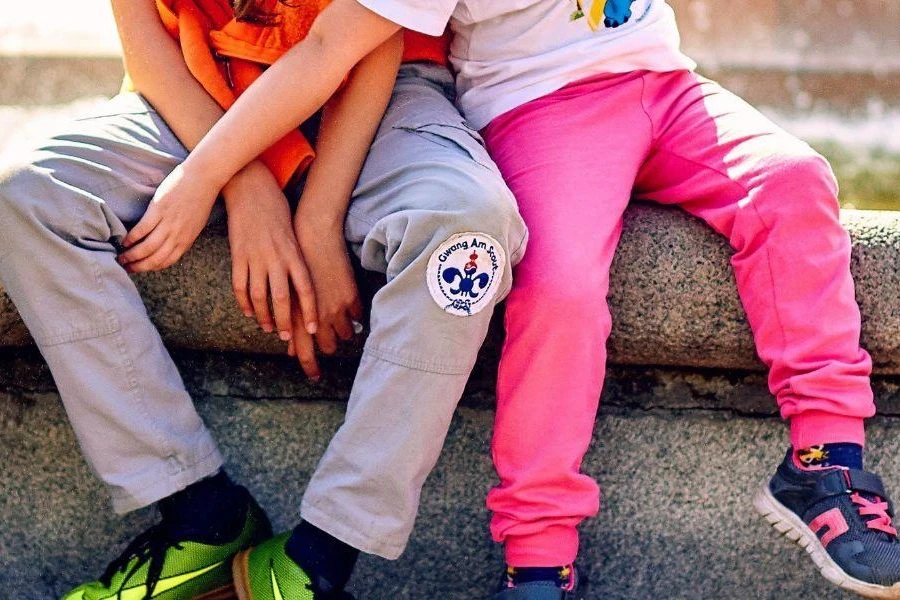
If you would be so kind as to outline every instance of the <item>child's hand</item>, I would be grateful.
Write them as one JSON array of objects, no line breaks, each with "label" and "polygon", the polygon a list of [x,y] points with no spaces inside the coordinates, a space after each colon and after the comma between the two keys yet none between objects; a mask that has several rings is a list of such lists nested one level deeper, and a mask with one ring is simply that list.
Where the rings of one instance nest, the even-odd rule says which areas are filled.
[{"label": "child's hand", "polygon": [[306,329],[296,294],[291,293],[291,314],[293,321],[293,334],[288,344],[287,355],[296,357],[300,363],[303,370],[310,379],[317,382],[321,377],[321,372],[316,357],[315,344],[313,336]]},{"label": "child's hand", "polygon": [[291,226],[291,215],[287,200],[267,168],[260,163],[251,163],[235,176],[223,189],[228,219],[228,227],[232,258],[232,284],[236,299],[243,313],[249,317],[255,316],[264,331],[271,332],[276,327],[281,340],[291,341],[293,328],[292,319],[291,296],[296,294],[299,328],[307,334],[315,333],[317,325],[315,292]]},{"label": "child's hand", "polygon": [[177,262],[191,246],[207,223],[218,191],[196,178],[186,177],[183,166],[179,165],[161,183],[144,215],[123,240],[123,246],[127,249],[117,258],[129,273],[161,270]]},{"label": "child's hand", "polygon": [[363,311],[341,224],[326,225],[315,222],[314,218],[305,218],[298,209],[294,222],[294,230],[315,287],[319,320],[319,326],[315,336],[320,349],[327,354],[333,354],[337,349],[337,339],[351,340],[357,332],[358,323],[362,318]]}]

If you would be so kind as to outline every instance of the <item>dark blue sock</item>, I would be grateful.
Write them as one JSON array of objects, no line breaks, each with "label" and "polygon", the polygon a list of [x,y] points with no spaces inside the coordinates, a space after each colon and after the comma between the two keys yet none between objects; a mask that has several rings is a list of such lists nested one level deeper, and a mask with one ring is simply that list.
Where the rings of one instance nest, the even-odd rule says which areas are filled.
[{"label": "dark blue sock", "polygon": [[247,508],[253,499],[246,489],[232,482],[223,469],[216,474],[198,481],[168,497],[159,501],[158,506],[163,521],[171,532],[179,539],[196,541],[211,544],[221,544],[235,539],[241,532],[245,524]]},{"label": "dark blue sock", "polygon": [[571,566],[565,567],[515,567],[507,566],[506,576],[508,581],[514,586],[520,584],[532,582],[551,582],[559,587],[563,587],[569,583],[571,574]]},{"label": "dark blue sock", "polygon": [[343,590],[349,580],[359,554],[359,550],[341,541],[320,529],[306,522],[301,522],[294,529],[285,546],[286,554],[303,568],[322,592],[338,592]]},{"label": "dark blue sock", "polygon": [[818,468],[838,466],[861,470],[863,466],[863,449],[861,445],[853,443],[831,443],[795,450],[796,463],[803,468]]}]

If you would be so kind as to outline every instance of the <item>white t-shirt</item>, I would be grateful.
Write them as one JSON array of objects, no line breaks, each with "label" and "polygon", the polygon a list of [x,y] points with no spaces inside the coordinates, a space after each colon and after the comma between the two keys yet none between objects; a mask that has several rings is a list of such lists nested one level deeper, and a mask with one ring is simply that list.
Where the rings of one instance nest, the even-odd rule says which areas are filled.
[{"label": "white t-shirt", "polygon": [[365,7],[407,28],[433,35],[440,35],[449,21],[455,35],[451,47],[451,61],[456,70],[460,106],[472,125],[479,130],[497,116],[524,103],[552,92],[574,81],[600,73],[618,73],[639,70],[666,71],[695,68],[695,63],[679,51],[680,40],[672,8],[663,0],[357,0]]}]

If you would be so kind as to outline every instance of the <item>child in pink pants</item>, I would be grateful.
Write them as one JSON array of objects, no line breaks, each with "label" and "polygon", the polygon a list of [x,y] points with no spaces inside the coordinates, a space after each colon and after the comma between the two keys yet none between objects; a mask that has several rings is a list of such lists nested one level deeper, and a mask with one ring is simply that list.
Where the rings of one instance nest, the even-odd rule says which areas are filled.
[{"label": "child in pink pants", "polygon": [[769,386],[790,426],[792,451],[754,501],[758,510],[781,531],[793,529],[829,579],[847,589],[872,597],[900,598],[900,549],[881,482],[862,468],[863,419],[874,414],[869,355],[859,346],[860,318],[850,272],[850,240],[840,224],[836,182],[828,163],[805,143],[784,132],[742,100],[687,68],[668,71],[638,70],[590,75],[501,113],[482,130],[488,148],[517,199],[531,236],[527,253],[515,272],[506,312],[507,336],[501,359],[493,455],[501,482],[488,496],[494,538],[505,543],[509,576],[497,599],[542,598],[549,580],[561,588],[558,597],[574,597],[575,576],[571,567],[578,550],[577,524],[598,511],[599,488],[579,467],[591,439],[606,363],[606,341],[612,325],[607,303],[610,265],[621,233],[623,213],[632,198],[680,206],[728,238],[735,251],[731,262],[760,356],[769,368]]}]

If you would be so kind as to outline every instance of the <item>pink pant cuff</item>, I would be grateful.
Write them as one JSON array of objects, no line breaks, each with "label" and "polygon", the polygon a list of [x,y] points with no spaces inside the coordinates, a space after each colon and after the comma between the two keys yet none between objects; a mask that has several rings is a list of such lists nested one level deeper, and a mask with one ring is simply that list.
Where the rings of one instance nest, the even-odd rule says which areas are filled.
[{"label": "pink pant cuff", "polygon": [[859,417],[843,416],[830,413],[811,411],[807,411],[792,417],[790,421],[791,437],[791,442],[794,448],[805,448],[816,445],[830,443],[854,443],[865,446],[864,419]]},{"label": "pink pant cuff", "polygon": [[504,540],[505,546],[506,561],[508,565],[516,567],[550,567],[567,565],[574,562],[578,552],[579,540],[577,531],[574,527],[560,526],[553,526],[544,529],[538,533],[523,535],[509,536]]}]

